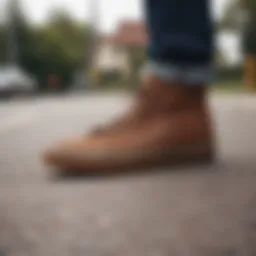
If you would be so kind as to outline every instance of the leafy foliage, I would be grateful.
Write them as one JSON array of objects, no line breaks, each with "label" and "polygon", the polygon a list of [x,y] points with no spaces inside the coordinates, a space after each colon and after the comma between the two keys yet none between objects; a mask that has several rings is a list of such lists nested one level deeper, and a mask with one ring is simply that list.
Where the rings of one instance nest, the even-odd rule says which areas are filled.
[{"label": "leafy foliage", "polygon": [[[57,75],[62,82],[62,89],[66,88],[70,83],[72,77],[76,70],[81,68],[81,66],[85,67],[85,64],[89,55],[90,28],[84,24],[75,21],[68,13],[61,10],[55,10],[49,18],[48,22],[38,26],[34,26],[28,22],[20,9],[15,4],[15,8],[11,8],[12,14],[12,23],[15,30],[15,35],[18,47],[18,62],[26,71],[36,77],[40,83],[42,90],[46,86],[48,77],[50,75]],[[2,26],[0,29],[0,62],[6,62],[7,59],[6,52],[8,52],[8,26]]]},{"label": "leafy foliage", "polygon": [[243,34],[243,49],[246,54],[256,54],[256,0],[232,0],[228,6],[219,24],[218,28],[222,30],[227,30]]}]

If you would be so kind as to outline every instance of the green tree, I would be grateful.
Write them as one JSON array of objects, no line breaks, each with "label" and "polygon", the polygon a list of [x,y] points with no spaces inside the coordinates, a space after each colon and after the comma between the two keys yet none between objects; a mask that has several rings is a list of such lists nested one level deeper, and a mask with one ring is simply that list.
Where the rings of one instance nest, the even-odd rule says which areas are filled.
[{"label": "green tree", "polygon": [[241,5],[240,4],[241,0],[232,0],[228,5],[224,11],[224,13],[217,25],[219,31],[225,30],[223,31],[228,31],[232,32],[239,33],[241,29],[242,13]]},{"label": "green tree", "polygon": [[243,35],[243,47],[245,54],[250,53],[256,53],[256,0],[233,0],[227,7],[221,20],[218,25],[218,28],[221,30],[239,33]]},{"label": "green tree", "polygon": [[244,0],[244,7],[246,11],[247,17],[246,22],[245,20],[245,25],[243,33],[243,46],[245,54],[256,54],[256,1],[254,0]]},{"label": "green tree", "polygon": [[7,47],[7,29],[5,25],[3,24],[1,24],[0,27],[0,63],[1,65],[5,63],[6,61],[7,55],[6,57]]},{"label": "green tree", "polygon": [[[18,0],[12,0],[9,7],[10,13],[10,20],[8,25],[0,29],[0,59],[7,58],[13,62],[17,62],[27,72],[35,76],[43,89],[47,84],[47,79],[49,75],[53,74],[58,76],[62,82],[62,88],[65,89],[70,83],[72,77],[76,70],[85,67],[86,62],[89,57],[89,46],[91,33],[88,25],[77,21],[66,11],[57,9],[53,11],[51,15],[45,23],[39,25],[35,25],[28,22],[24,12],[19,4]],[[8,36],[5,32],[10,30]],[[9,29],[10,25],[12,29]]]},{"label": "green tree", "polygon": [[84,65],[88,52],[86,52],[87,47],[86,43],[88,42],[87,38],[89,38],[89,28],[82,24],[80,24],[75,21],[65,12],[58,11],[54,13],[47,23],[40,27],[35,32],[36,36],[34,39],[36,43],[36,47],[34,47],[34,52],[35,56],[40,63],[41,68],[44,74],[57,74],[64,83],[64,87],[68,85],[72,76],[76,69]]},{"label": "green tree", "polygon": [[46,23],[38,27],[34,28],[30,40],[31,44],[28,50],[28,56],[30,56],[30,69],[34,69],[33,72],[39,73],[40,79],[45,85],[45,80],[49,74],[53,74],[58,75],[63,83],[64,89],[68,86],[74,73],[78,68],[85,67],[86,59],[89,54],[87,49],[89,49],[88,45],[90,36],[90,28],[84,24],[81,24],[76,21],[66,12],[56,10]]},{"label": "green tree", "polygon": [[256,0],[235,0],[229,3],[231,4],[227,8],[221,21],[219,24],[219,28],[226,30],[231,31],[242,34],[242,48],[245,56],[245,60],[244,67],[245,65],[244,75],[246,83],[250,88],[256,89]]}]

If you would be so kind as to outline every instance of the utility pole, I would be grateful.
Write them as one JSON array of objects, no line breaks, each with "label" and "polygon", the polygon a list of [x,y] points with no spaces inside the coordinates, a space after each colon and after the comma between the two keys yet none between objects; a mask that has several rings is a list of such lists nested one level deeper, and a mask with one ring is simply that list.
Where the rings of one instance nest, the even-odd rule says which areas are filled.
[{"label": "utility pole", "polygon": [[100,19],[99,7],[99,0],[90,0],[90,8],[89,6],[90,12],[90,26],[91,30],[90,47],[89,54],[90,52],[88,67],[90,71],[90,77],[92,81],[92,82],[95,86],[97,83],[97,70],[95,70],[94,65],[95,67],[94,62],[95,58],[98,47],[98,39],[99,41],[98,35],[99,31],[98,31]]},{"label": "utility pole", "polygon": [[8,65],[15,66],[19,65],[18,64],[18,44],[16,30],[16,19],[18,4],[18,0],[9,0],[9,3],[7,7],[8,11],[8,22],[7,20],[8,26],[8,42],[7,59]]}]

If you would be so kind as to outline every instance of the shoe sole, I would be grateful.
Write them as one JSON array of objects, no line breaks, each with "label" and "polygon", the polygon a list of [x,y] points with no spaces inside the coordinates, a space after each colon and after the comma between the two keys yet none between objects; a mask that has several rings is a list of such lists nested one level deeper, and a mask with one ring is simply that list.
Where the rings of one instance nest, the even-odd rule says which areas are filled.
[{"label": "shoe sole", "polygon": [[129,172],[132,173],[139,169],[144,170],[148,170],[159,167],[171,167],[179,165],[181,166],[199,164],[210,164],[215,161],[215,157],[213,151],[209,145],[193,145],[193,146],[170,151],[156,150],[134,150],[126,151],[128,150],[106,151],[102,151],[78,152],[72,151],[59,152],[54,155],[53,153],[51,157],[44,157],[44,161],[46,165],[54,167],[54,170],[51,174],[58,176],[70,177],[75,176],[116,175]]}]

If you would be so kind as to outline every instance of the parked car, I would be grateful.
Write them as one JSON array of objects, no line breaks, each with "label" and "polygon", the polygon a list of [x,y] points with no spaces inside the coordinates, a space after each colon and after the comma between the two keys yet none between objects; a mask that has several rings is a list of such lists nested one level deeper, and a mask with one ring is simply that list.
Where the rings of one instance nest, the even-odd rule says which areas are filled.
[{"label": "parked car", "polygon": [[37,91],[37,84],[36,80],[31,77],[24,72],[20,69],[16,67],[0,67],[0,96],[4,97],[8,97],[18,95],[30,95]]}]

